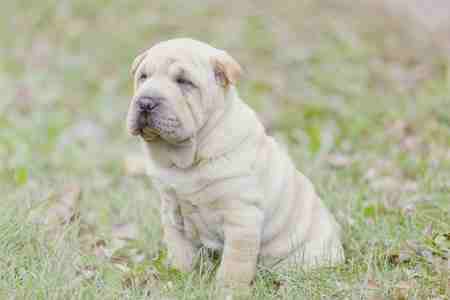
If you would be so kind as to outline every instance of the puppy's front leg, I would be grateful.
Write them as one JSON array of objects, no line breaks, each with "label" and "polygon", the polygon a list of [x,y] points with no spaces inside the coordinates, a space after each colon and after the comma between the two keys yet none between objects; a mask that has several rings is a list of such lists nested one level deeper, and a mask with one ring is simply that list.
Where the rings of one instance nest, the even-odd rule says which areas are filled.
[{"label": "puppy's front leg", "polygon": [[252,206],[244,206],[232,210],[226,213],[224,217],[224,232],[225,240],[222,261],[217,274],[217,279],[220,285],[228,287],[247,287],[255,277],[257,261],[259,253],[263,216],[262,212],[259,208]]},{"label": "puppy's front leg", "polygon": [[184,272],[188,272],[192,270],[195,253],[195,248],[192,242],[186,238],[184,231],[184,225],[183,216],[181,215],[180,208],[174,198],[166,194],[161,194],[161,212],[163,231],[163,238],[168,250],[168,258],[172,266],[177,269]]}]

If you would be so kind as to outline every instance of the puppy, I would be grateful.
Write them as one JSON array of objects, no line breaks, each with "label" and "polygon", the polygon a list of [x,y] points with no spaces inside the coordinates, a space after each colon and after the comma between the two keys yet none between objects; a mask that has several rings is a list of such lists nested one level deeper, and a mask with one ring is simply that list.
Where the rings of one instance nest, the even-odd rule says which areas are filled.
[{"label": "puppy", "polygon": [[318,197],[310,181],[297,170],[288,156],[266,132],[254,112],[239,97],[235,86],[241,73],[240,65],[225,52],[198,41],[187,39],[173,39],[154,46],[137,57],[131,67],[134,78],[134,96],[131,101],[127,117],[127,126],[130,133],[141,138],[147,157],[147,170],[160,195],[163,236],[173,266],[183,271],[191,271],[196,252],[201,246],[222,251],[222,260],[216,276],[219,282],[227,286],[247,286],[255,276],[257,263],[273,268],[282,268],[300,266],[313,266],[340,263],[344,257],[339,235],[339,226]]}]

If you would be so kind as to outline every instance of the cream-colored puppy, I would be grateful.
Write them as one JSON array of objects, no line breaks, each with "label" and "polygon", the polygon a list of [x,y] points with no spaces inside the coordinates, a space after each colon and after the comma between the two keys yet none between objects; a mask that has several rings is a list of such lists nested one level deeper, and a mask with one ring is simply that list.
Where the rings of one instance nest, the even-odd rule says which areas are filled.
[{"label": "cream-colored puppy", "polygon": [[279,266],[290,267],[337,263],[343,261],[343,251],[339,237],[339,227],[315,192],[312,183],[298,171],[288,156],[265,131],[254,112],[239,98],[235,85],[241,72],[239,64],[225,52],[198,41],[187,39],[174,39],[156,45],[137,57],[132,66],[135,82],[135,93],[129,108],[127,123],[130,133],[141,137],[148,159],[148,172],[160,194],[164,237],[171,261],[176,268],[185,271],[191,270],[197,248],[202,246],[223,251],[222,260],[217,276],[220,283],[233,286],[249,284],[254,277],[258,263],[273,267]]}]

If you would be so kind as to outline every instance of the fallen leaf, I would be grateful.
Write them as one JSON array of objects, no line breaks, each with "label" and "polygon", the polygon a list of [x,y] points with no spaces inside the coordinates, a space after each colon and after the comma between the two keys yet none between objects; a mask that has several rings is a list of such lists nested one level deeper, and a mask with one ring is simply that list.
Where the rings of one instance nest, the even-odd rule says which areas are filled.
[{"label": "fallen leaf", "polygon": [[47,230],[51,231],[54,230],[59,231],[63,226],[72,222],[79,217],[79,207],[81,196],[81,188],[77,185],[68,185],[60,192],[54,193],[49,196],[47,200],[39,203],[34,207],[31,208],[28,213],[29,214],[28,218],[32,223],[47,226]]},{"label": "fallen leaf", "polygon": [[369,289],[379,289],[380,287],[375,280],[372,279],[368,279],[367,282],[366,287]]},{"label": "fallen leaf", "polygon": [[96,257],[104,259],[105,258],[110,258],[112,254],[107,252],[106,246],[106,242],[103,240],[99,240],[93,245],[92,249],[93,253]]},{"label": "fallen leaf", "polygon": [[51,226],[55,226],[67,224],[73,221],[79,216],[79,207],[81,196],[81,188],[77,185],[71,185],[64,188],[60,195],[56,198],[54,202],[48,209],[46,213],[45,223]]},{"label": "fallen leaf", "polygon": [[368,300],[379,300],[383,299],[381,294],[380,291],[380,286],[374,279],[370,278],[369,278],[365,284],[366,290],[366,296]]},{"label": "fallen leaf", "polygon": [[397,251],[391,251],[387,256],[389,262],[394,265],[398,265],[402,263],[406,263],[410,261],[414,254],[410,251],[403,249],[401,249]]}]

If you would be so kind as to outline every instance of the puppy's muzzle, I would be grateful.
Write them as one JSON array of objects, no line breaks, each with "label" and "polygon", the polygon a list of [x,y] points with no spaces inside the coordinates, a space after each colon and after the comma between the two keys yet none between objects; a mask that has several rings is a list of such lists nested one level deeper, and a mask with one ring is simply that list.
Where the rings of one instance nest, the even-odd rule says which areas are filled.
[{"label": "puppy's muzzle", "polygon": [[158,107],[161,102],[161,99],[157,97],[151,97],[143,96],[145,97],[140,97],[137,101],[138,108],[139,108],[141,112],[147,113],[151,113],[156,107]]},{"label": "puppy's muzzle", "polygon": [[138,111],[138,119],[137,128],[141,133],[144,128],[149,127],[153,127],[153,116],[156,109],[161,103],[162,99],[158,97],[141,96],[143,97],[138,98],[136,103]]}]

